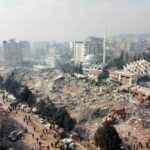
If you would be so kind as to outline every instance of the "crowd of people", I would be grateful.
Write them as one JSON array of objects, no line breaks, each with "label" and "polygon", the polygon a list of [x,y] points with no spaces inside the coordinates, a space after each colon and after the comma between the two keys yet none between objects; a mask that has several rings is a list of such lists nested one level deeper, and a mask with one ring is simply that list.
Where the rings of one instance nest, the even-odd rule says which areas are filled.
[{"label": "crowd of people", "polygon": [[[44,129],[40,132],[42,132],[39,136],[38,133],[39,135],[38,131],[39,132],[36,126],[33,126],[33,131],[29,133],[29,125],[33,125],[33,118],[30,116],[31,115],[21,111],[20,107],[19,107],[16,105],[8,107],[8,111],[12,113],[11,114],[15,117],[18,117],[16,116],[20,113],[18,112],[23,113],[24,113],[23,116],[24,114],[23,120],[25,124],[26,122],[26,127],[24,127],[24,133],[28,133],[31,134],[31,138],[34,139],[35,139],[36,147],[38,146],[38,149],[41,150],[42,150],[42,147],[46,147],[47,150],[50,150],[50,148],[56,148],[62,150],[64,149],[58,137],[58,136],[55,135],[57,134],[50,131],[51,129],[47,130],[49,129],[43,128]],[[45,145],[43,141],[45,140],[44,136],[49,134],[53,134],[53,137],[55,142],[51,142],[50,145]],[[4,104],[6,104],[6,102],[10,102],[10,101],[7,96],[3,95],[2,98]],[[36,150],[33,148],[31,148],[31,150]]]}]

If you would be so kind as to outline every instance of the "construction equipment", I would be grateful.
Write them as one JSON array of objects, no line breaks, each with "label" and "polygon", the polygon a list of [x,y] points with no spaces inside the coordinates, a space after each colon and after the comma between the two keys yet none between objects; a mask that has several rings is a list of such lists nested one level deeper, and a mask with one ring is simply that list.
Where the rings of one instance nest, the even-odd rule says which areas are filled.
[{"label": "construction equipment", "polygon": [[135,96],[139,94],[138,90],[139,88],[140,87],[136,87],[133,92],[133,96]]},{"label": "construction equipment", "polygon": [[134,90],[133,95],[135,97],[140,101],[138,102],[144,103],[145,99],[145,97],[141,94],[140,94],[138,90],[139,88],[140,87],[136,87]]},{"label": "construction equipment", "polygon": [[141,103],[144,103],[145,99],[143,95],[139,94],[137,98]]},{"label": "construction equipment", "polygon": [[119,109],[115,111],[107,117],[106,117],[104,121],[106,122],[110,122],[111,123],[115,117],[116,115],[120,115],[123,119],[125,119],[126,113],[125,112],[125,108],[121,108],[123,109]]}]

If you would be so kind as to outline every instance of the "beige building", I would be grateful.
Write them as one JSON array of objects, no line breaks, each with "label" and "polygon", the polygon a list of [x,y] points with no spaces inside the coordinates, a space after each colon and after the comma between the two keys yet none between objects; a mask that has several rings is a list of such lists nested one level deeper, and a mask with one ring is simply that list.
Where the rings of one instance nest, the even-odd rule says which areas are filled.
[{"label": "beige building", "polygon": [[133,74],[121,72],[122,71],[116,71],[114,72],[110,72],[110,77],[109,78],[110,80],[119,82],[123,84],[124,85],[131,85],[135,83],[136,83],[137,79],[136,76],[133,75]]}]

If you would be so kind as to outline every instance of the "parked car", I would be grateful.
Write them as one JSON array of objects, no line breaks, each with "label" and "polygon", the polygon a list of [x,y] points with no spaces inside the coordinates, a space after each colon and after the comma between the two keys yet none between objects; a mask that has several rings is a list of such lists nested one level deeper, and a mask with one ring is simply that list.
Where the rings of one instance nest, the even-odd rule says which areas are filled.
[{"label": "parked car", "polygon": [[37,112],[37,108],[35,107],[33,107],[32,110],[33,113],[36,113]]},{"label": "parked car", "polygon": [[28,113],[30,113],[32,109],[29,107],[28,107],[24,110]]},{"label": "parked car", "polygon": [[38,120],[41,124],[45,124],[46,122],[46,120],[42,118],[39,118]]},{"label": "parked car", "polygon": [[11,134],[8,135],[8,139],[11,141],[16,141],[20,139],[23,135],[23,133],[22,132],[18,130],[15,130],[9,133]]},{"label": "parked car", "polygon": [[38,115],[33,115],[33,118],[37,120],[40,118]]},{"label": "parked car", "polygon": [[26,104],[22,104],[20,108],[22,108],[20,109],[24,111],[28,106]]},{"label": "parked car", "polygon": [[13,101],[10,105],[10,106],[14,106],[18,104],[19,102],[19,100],[17,100]]},{"label": "parked car", "polygon": [[47,122],[44,126],[45,126],[45,128],[49,130],[51,125],[51,124]]}]

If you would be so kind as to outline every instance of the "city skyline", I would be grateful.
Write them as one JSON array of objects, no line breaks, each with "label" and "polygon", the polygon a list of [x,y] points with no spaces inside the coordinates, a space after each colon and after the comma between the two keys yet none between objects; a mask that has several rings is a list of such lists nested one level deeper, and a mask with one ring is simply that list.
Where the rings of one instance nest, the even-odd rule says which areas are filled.
[{"label": "city skyline", "polygon": [[115,0],[115,2],[111,0],[106,1],[102,0],[43,0],[0,0],[0,16],[1,20],[0,37],[0,41],[14,37],[17,39],[26,39],[32,41],[50,40],[67,41],[82,39],[90,35],[101,37],[104,35],[106,26],[107,25],[109,35],[115,34],[126,33],[138,33],[136,34],[145,33],[150,33],[150,28],[149,30],[150,22],[148,19],[150,12],[149,8],[150,6],[150,1],[146,0],[132,0],[132,2],[129,0],[124,1],[122,0]]}]

